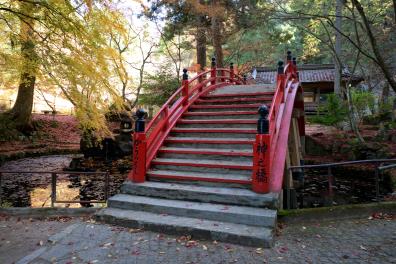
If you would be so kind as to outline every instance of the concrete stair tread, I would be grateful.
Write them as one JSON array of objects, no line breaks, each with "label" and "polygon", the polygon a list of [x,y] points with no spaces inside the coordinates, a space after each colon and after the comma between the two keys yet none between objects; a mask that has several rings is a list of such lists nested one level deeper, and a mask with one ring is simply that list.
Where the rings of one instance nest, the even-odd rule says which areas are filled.
[{"label": "concrete stair tread", "polygon": [[161,175],[167,176],[182,177],[194,179],[200,179],[204,180],[205,179],[209,180],[212,179],[229,180],[245,182],[250,183],[251,179],[251,177],[244,175],[241,174],[227,173],[228,174],[220,173],[196,172],[190,171],[163,170],[155,169],[150,169],[147,173],[148,177],[152,176]]},{"label": "concrete stair tread", "polygon": [[248,104],[252,104],[252,102],[258,102],[258,104],[262,104],[265,102],[269,103],[273,100],[273,96],[265,96],[261,97],[257,97],[231,98],[225,98],[217,99],[213,98],[207,99],[198,99],[195,101],[195,105],[201,105],[199,106],[210,105],[214,105],[231,104],[229,105],[239,104],[243,105]]},{"label": "concrete stair tread", "polygon": [[253,206],[275,208],[277,207],[273,203],[278,200],[278,194],[274,193],[259,194],[252,191],[252,190],[240,188],[214,187],[202,186],[174,183],[148,181],[141,183],[134,183],[130,181],[126,181],[122,187],[121,192],[130,194],[150,196],[173,199],[190,200],[204,202],[213,202],[225,204],[232,204]]},{"label": "concrete stair tread", "polygon": [[228,85],[224,87],[216,89],[209,94],[212,95],[231,94],[235,94],[237,95],[242,93],[244,94],[251,93],[270,92],[274,92],[276,88],[276,84],[248,84],[244,85]]},{"label": "concrete stair tread", "polygon": [[152,161],[155,163],[157,162],[168,163],[189,164],[194,163],[194,164],[207,165],[222,165],[227,166],[231,165],[248,166],[253,166],[253,162],[246,162],[241,161],[235,162],[231,162],[220,160],[206,160],[200,159],[202,160],[190,159],[186,159],[166,158],[156,158]]},{"label": "concrete stair tread", "polygon": [[257,134],[257,129],[239,128],[182,128],[176,127],[171,130],[173,132],[201,132],[220,133],[242,133]]},{"label": "concrete stair tread", "polygon": [[198,109],[205,108],[203,109],[216,108],[257,108],[263,104],[257,103],[255,104],[232,104],[224,105],[220,104],[208,105],[191,105],[190,108]]},{"label": "concrete stair tread", "polygon": [[226,149],[222,150],[210,148],[186,148],[168,147],[162,147],[161,146],[160,151],[166,151],[173,152],[171,151],[178,152],[192,152],[190,153],[199,152],[206,152],[215,154],[218,153],[230,154],[235,153],[237,154],[242,153],[247,154],[251,154],[254,152],[251,150],[240,150]]},{"label": "concrete stair tread", "polygon": [[[271,226],[275,225],[276,215],[276,210],[261,208],[244,206],[217,204],[219,203],[211,203],[188,201],[168,199],[153,197],[149,197],[125,194],[117,194],[109,199],[109,203],[114,207],[113,203],[126,204],[128,207],[128,204],[134,204],[145,205],[150,212],[155,212],[149,210],[153,207],[156,207],[156,213],[167,213],[172,214],[172,209],[182,209],[183,217],[185,215],[196,218],[193,215],[206,219],[210,219],[210,216],[217,215],[217,216],[226,215],[231,215],[237,219],[226,220],[225,217],[222,217],[223,221],[230,222],[238,221],[243,218],[256,218],[250,222],[246,222],[245,224],[250,224],[260,226],[266,225]],[[122,208],[126,210],[130,208]],[[196,212],[189,212],[194,211]]]},{"label": "concrete stair tread", "polygon": [[197,120],[181,119],[177,122],[179,123],[194,124],[201,124],[205,123],[209,124],[213,123],[214,124],[224,123],[225,124],[229,123],[250,124],[256,124],[258,119],[258,118],[250,119],[215,119],[217,120],[211,119],[199,119]]},{"label": "concrete stair tread", "polygon": [[213,112],[200,112],[196,111],[198,112],[187,112],[183,114],[186,116],[218,116],[237,115],[254,115],[258,116],[258,115],[257,111],[235,111],[229,112],[225,111]]},{"label": "concrete stair tread", "polygon": [[270,91],[262,92],[241,93],[222,93],[218,94],[214,93],[209,93],[203,96],[200,97],[202,98],[214,98],[238,97],[252,97],[265,96],[269,96],[274,95],[274,90]]},{"label": "concrete stair tread", "polygon": [[234,144],[238,144],[236,143],[239,142],[245,142],[253,144],[255,140],[253,139],[248,139],[230,138],[214,138],[196,137],[175,137],[169,136],[171,137],[167,137],[166,140],[183,141],[189,140],[192,141],[198,141],[196,142],[202,141],[206,141],[211,142],[209,141],[223,142],[226,144],[229,142],[231,142],[230,144],[233,144],[232,142],[236,142]]},{"label": "concrete stair tread", "polygon": [[273,234],[271,229],[269,228],[239,224],[185,217],[129,210],[112,208],[105,208],[96,214],[97,219],[130,227],[138,227],[161,232],[173,234],[192,234],[194,238],[202,238],[220,241],[238,243],[253,246],[271,247],[273,243]]}]

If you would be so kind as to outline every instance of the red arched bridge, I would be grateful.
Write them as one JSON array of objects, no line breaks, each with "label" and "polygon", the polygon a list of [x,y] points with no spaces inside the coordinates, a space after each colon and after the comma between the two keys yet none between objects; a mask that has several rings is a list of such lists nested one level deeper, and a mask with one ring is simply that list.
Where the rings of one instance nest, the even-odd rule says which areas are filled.
[{"label": "red arched bridge", "polygon": [[196,236],[250,245],[270,246],[273,239],[273,229],[276,223],[276,210],[282,206],[282,189],[286,186],[290,188],[293,182],[285,165],[300,165],[305,132],[303,92],[299,82],[296,62],[288,51],[286,64],[279,62],[276,83],[255,85],[247,83],[246,78],[235,74],[232,63],[229,69],[217,68],[214,58],[210,69],[188,80],[187,70],[184,70],[182,86],[175,92],[161,108],[153,119],[145,126],[144,111],[139,110],[134,134],[133,167],[126,182],[123,186],[121,193],[109,199],[108,208],[99,213],[99,218],[113,222],[149,228],[163,232],[191,233]]}]

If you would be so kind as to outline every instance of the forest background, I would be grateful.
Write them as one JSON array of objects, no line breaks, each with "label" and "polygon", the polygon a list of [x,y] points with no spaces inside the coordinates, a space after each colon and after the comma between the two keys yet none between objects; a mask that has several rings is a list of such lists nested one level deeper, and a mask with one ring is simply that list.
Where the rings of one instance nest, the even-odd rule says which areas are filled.
[{"label": "forest background", "polygon": [[[299,64],[332,63],[336,65],[335,97],[329,99],[325,111],[328,115],[315,121],[336,125],[344,120],[348,120],[358,139],[363,141],[358,129],[360,123],[364,118],[379,119],[383,129],[393,129],[395,125],[394,117],[396,84],[396,0],[320,0],[316,1],[300,0],[289,1],[285,0],[191,0],[117,1],[73,0],[3,0],[0,4],[0,102],[5,110],[0,116],[0,134],[6,139],[30,133],[35,130],[32,114],[35,98],[41,98],[51,110],[56,111],[55,98],[62,98],[71,104],[82,131],[95,131],[95,135],[100,138],[110,133],[105,117],[109,111],[132,110],[139,106],[159,106],[179,87],[182,68],[188,68],[191,75],[208,67],[211,58],[215,57],[219,67],[227,67],[232,61],[240,73],[248,72],[255,66],[275,66],[277,61],[284,58],[287,50],[292,50]],[[341,84],[341,74],[346,68],[350,73],[362,75],[365,81],[361,87],[357,88]],[[17,97],[8,110],[8,102],[13,95]]]}]

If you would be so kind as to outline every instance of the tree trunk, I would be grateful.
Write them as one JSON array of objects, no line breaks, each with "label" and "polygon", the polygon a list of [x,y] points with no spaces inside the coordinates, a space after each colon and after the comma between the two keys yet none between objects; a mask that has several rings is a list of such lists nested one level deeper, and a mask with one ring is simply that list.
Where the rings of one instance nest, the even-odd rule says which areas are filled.
[{"label": "tree trunk", "polygon": [[395,93],[396,91],[396,82],[391,72],[382,55],[378,46],[377,41],[371,29],[370,23],[361,4],[358,0],[352,0],[353,5],[355,6],[361,18],[362,18],[365,29],[367,32],[367,34],[371,47],[376,59],[376,64],[380,67],[383,74],[386,79],[393,90]]},{"label": "tree trunk", "polygon": [[206,18],[201,16],[201,17],[197,18],[199,19],[196,36],[196,42],[197,62],[200,67],[200,71],[204,71],[204,70],[206,66],[206,47],[207,41],[206,36],[205,19]]},{"label": "tree trunk", "polygon": [[340,97],[341,97],[341,93],[342,65],[339,63],[341,59],[342,48],[341,47],[341,34],[342,16],[343,0],[337,0],[336,5],[336,19],[335,24],[337,31],[336,29],[335,36],[335,51],[336,55],[339,59],[340,60],[335,60],[335,68],[334,87],[334,92]]},{"label": "tree trunk", "polygon": [[216,64],[218,68],[222,68],[224,63],[223,60],[222,40],[221,23],[220,19],[218,17],[214,16],[213,16],[211,20],[212,26],[212,41],[215,52],[216,62]]},{"label": "tree trunk", "polygon": [[[21,44],[22,66],[19,83],[17,98],[15,104],[10,112],[14,121],[16,122],[17,128],[23,131],[27,131],[32,128],[31,119],[32,108],[33,106],[34,90],[38,65],[37,55],[35,51],[35,44],[33,38],[33,29],[34,24],[32,20],[25,19],[25,21],[21,21],[20,38]],[[31,5],[23,4],[22,8],[24,13],[31,13]]]}]

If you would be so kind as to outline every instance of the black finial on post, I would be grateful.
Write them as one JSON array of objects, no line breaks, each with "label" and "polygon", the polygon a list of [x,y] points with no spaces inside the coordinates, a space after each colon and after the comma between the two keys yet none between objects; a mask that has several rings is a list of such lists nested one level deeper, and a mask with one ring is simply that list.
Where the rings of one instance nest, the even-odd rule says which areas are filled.
[{"label": "black finial on post", "polygon": [[243,79],[246,84],[247,79],[247,75],[245,74],[244,73],[243,78]]},{"label": "black finial on post", "polygon": [[279,61],[278,64],[278,74],[283,74],[284,72],[284,65],[283,67],[284,62],[283,61]]},{"label": "black finial on post", "polygon": [[258,110],[258,112],[260,115],[257,125],[257,130],[258,134],[268,134],[269,132],[269,122],[268,117],[269,111],[267,106],[265,105],[261,105]]},{"label": "black finial on post", "polygon": [[230,69],[233,70],[234,69],[234,65],[232,61],[230,64]]},{"label": "black finial on post", "polygon": [[297,65],[296,58],[297,57],[293,57],[292,61],[293,63],[293,65]]},{"label": "black finial on post", "polygon": [[182,74],[183,80],[188,80],[188,73],[186,72],[188,72],[186,68],[184,68],[183,71],[183,76]]},{"label": "black finial on post", "polygon": [[146,116],[146,112],[142,109],[138,109],[136,112],[137,120],[135,122],[135,132],[144,132],[145,130],[145,122],[144,117]]},{"label": "black finial on post", "polygon": [[216,58],[214,57],[212,57],[211,62],[211,67],[214,68],[216,67]]},{"label": "black finial on post", "polygon": [[287,61],[291,61],[292,60],[292,56],[291,53],[292,55],[291,51],[287,51]]}]

